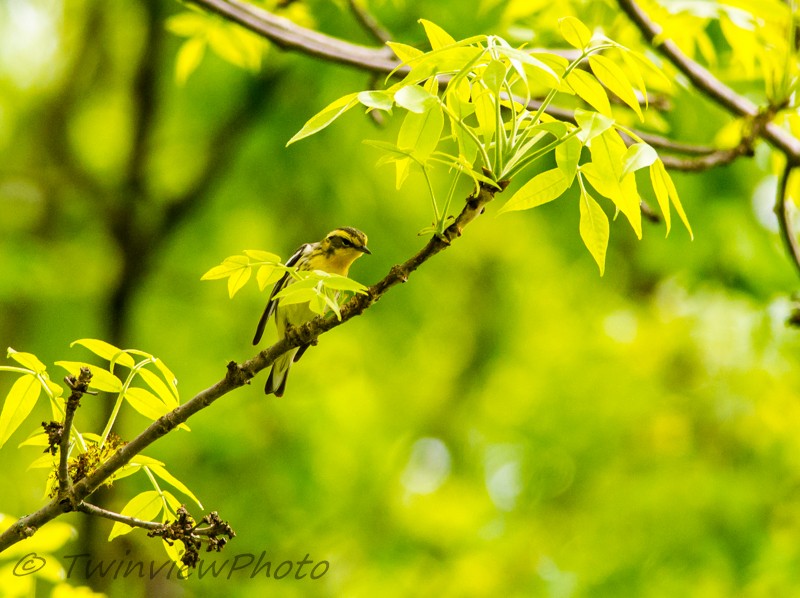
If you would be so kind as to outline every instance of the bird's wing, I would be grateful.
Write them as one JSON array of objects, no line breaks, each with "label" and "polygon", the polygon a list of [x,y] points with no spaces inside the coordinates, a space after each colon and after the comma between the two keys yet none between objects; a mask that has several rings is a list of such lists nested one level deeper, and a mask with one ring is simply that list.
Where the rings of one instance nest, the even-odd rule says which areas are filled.
[{"label": "bird's wing", "polygon": [[[262,337],[269,319],[274,313],[277,307],[278,302],[275,300],[275,296],[291,282],[291,274],[286,272],[275,284],[269,297],[268,302],[258,324],[252,345],[257,345],[260,341]],[[292,256],[286,261],[285,266],[290,267],[295,266],[301,257],[313,250],[315,244],[308,243],[300,246]]]}]

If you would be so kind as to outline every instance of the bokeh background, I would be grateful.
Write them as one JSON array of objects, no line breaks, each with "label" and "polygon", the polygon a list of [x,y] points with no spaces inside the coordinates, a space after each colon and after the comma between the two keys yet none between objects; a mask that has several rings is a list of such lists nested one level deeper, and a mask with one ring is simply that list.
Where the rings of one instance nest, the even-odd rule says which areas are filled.
[{"label": "bokeh background", "polygon": [[[578,235],[578,198],[572,194],[534,211],[496,216],[499,200],[452,246],[362,316],[323,337],[293,370],[285,398],[263,397],[264,374],[190,420],[191,432],[174,432],[147,450],[233,526],[238,535],[215,561],[250,553],[273,561],[327,560],[331,567],[320,580],[208,576],[198,580],[81,577],[79,565],[67,581],[113,596],[754,596],[800,596],[800,382],[797,332],[785,326],[797,275],[783,252],[771,211],[776,185],[767,148],[759,147],[754,158],[702,174],[674,175],[696,237],[676,225],[667,239],[663,225],[647,225],[641,242],[622,219],[613,223],[606,272],[602,279]],[[227,256],[258,247],[288,257],[296,246],[345,224],[367,231],[373,255],[357,262],[350,275],[371,284],[423,245],[416,232],[430,223],[429,204],[420,178],[397,190],[391,168],[374,166],[381,154],[362,139],[390,139],[397,123],[381,128],[357,110],[323,133],[285,149],[285,143],[313,113],[340,95],[375,85],[369,74],[265,46],[259,69],[240,69],[210,50],[182,86],[175,82],[176,54],[183,40],[165,29],[165,19],[185,9],[177,3],[141,0],[4,0],[0,10],[0,345],[34,353],[44,361],[91,359],[73,340],[90,336],[158,355],[176,372],[184,401],[223,376],[226,362],[253,356],[250,340],[266,298],[252,283],[230,301],[223,282],[200,282],[200,275]],[[540,45],[557,44],[557,18],[571,13],[634,44],[637,37],[611,2],[374,1],[369,7],[397,40],[422,43],[421,16],[460,36],[491,32]],[[43,402],[0,452],[0,512],[16,517],[42,506],[46,471],[26,469],[39,449],[17,447],[49,413]],[[140,530],[106,543],[112,523],[74,514],[59,519],[75,528],[70,541],[49,547],[52,558],[68,566],[67,554],[162,563],[167,554]],[[682,140],[712,145],[729,119],[697,95],[676,85],[672,109],[650,117],[648,127]],[[373,43],[344,2],[290,2],[280,14],[354,42]],[[134,475],[95,500],[115,510],[149,483]],[[102,428],[103,396],[83,402],[76,424],[85,432]],[[117,428],[123,439],[133,437],[148,422],[130,411]],[[725,70],[725,48],[710,21],[700,21]],[[739,72],[737,88],[759,99],[758,86]],[[55,584],[36,577],[35,595],[49,596]],[[0,556],[5,573],[27,549]],[[0,391],[7,391],[12,379],[0,374]]]}]

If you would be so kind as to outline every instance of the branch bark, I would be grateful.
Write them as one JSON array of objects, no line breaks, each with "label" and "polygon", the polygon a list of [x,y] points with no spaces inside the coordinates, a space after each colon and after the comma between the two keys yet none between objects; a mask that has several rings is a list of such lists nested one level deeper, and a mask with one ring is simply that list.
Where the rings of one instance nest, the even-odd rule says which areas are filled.
[{"label": "branch bark", "polygon": [[781,236],[787,251],[800,274],[800,243],[793,228],[789,208],[790,202],[787,201],[789,190],[789,181],[792,174],[797,167],[788,162],[779,182],[775,208],[775,212],[778,219]]},{"label": "branch bark", "polygon": [[[634,0],[617,0],[617,3],[639,29],[646,41],[659,51],[677,68],[687,77],[698,90],[734,115],[745,117],[759,118],[760,113],[759,108],[748,99],[738,94],[719,80],[706,69],[685,55],[671,39],[658,40],[662,32],[662,28],[653,22]],[[765,123],[763,137],[772,145],[785,154],[792,165],[800,165],[800,142],[786,131],[772,123]]]},{"label": "branch bark", "polygon": [[73,485],[66,504],[63,497],[58,497],[37,511],[20,519],[0,534],[0,552],[35,533],[41,526],[79,505],[113,474],[154,442],[221,397],[249,382],[252,377],[272,364],[278,356],[293,348],[312,342],[320,336],[361,314],[393,287],[407,280],[410,275],[433,256],[448,248],[462,233],[463,229],[482,213],[485,207],[501,189],[481,185],[477,193],[468,198],[464,207],[454,222],[446,229],[441,237],[435,236],[417,253],[401,264],[392,267],[387,275],[369,288],[366,294],[354,296],[341,308],[341,319],[320,316],[296,329],[290,334],[242,364],[230,362],[225,377],[174,410],[155,421],[136,437],[118,450],[95,470]]}]

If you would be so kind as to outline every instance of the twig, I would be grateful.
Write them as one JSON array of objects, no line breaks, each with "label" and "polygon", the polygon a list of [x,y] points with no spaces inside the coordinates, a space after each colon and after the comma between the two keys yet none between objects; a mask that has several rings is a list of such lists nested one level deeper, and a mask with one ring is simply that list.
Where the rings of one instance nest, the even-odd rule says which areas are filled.
[{"label": "twig", "polygon": [[380,25],[373,15],[368,12],[365,8],[361,6],[359,0],[347,0],[350,8],[357,20],[368,33],[377,41],[382,44],[393,39],[388,31]]},{"label": "twig", "polygon": [[782,239],[791,258],[799,273],[800,273],[800,243],[792,226],[789,205],[791,204],[787,200],[789,189],[789,180],[796,166],[787,163],[780,179],[779,187],[777,193],[776,202],[774,210],[778,220]]},{"label": "twig", "polygon": [[[619,6],[637,26],[646,40],[676,66],[692,83],[696,88],[735,115],[740,116],[759,117],[759,108],[748,99],[740,95],[725,85],[706,69],[686,56],[672,40],[659,38],[662,32],[660,27],[651,21],[647,15],[634,0],[616,0]],[[763,137],[787,156],[787,160],[793,165],[800,165],[800,141],[773,123],[765,123]]]},{"label": "twig", "polygon": [[65,404],[65,413],[59,446],[59,461],[58,474],[59,490],[57,498],[67,511],[74,506],[71,500],[71,482],[68,470],[68,464],[69,448],[73,421],[75,413],[80,404],[80,400],[84,394],[88,392],[88,386],[92,377],[92,373],[88,367],[81,367],[78,377],[66,376],[65,381],[72,391]]},{"label": "twig", "polygon": [[138,527],[151,530],[160,528],[163,524],[159,522],[147,521],[124,515],[108,510],[86,502],[81,502],[76,506],[76,510],[87,514],[102,517],[117,522],[125,524],[131,527]]},{"label": "twig", "polygon": [[[416,254],[401,264],[393,267],[386,276],[368,289],[366,294],[354,296],[341,308],[341,319],[320,316],[297,328],[293,332],[241,365],[234,362],[229,362],[226,376],[214,385],[200,392],[188,401],[155,421],[131,441],[120,448],[95,470],[73,485],[71,493],[72,504],[79,505],[113,474],[154,442],[224,395],[248,383],[253,376],[273,363],[275,359],[290,349],[312,342],[322,334],[339,326],[362,313],[393,287],[407,280],[410,274],[435,255],[447,248],[461,235],[464,228],[483,212],[484,208],[507,183],[503,183],[500,189],[481,184],[477,194],[468,198],[460,214],[441,236],[435,236]],[[35,533],[42,526],[70,509],[55,499],[36,512],[21,518],[0,534],[0,552]]]}]

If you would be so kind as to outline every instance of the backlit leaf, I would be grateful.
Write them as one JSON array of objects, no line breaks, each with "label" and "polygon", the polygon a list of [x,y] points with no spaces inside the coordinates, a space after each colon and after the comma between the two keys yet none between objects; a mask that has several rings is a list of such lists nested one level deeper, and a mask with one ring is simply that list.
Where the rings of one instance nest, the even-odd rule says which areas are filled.
[{"label": "backlit leaf", "polygon": [[28,373],[19,377],[14,383],[6,396],[0,416],[0,447],[2,447],[30,413],[41,393],[42,388],[36,376]]},{"label": "backlit leaf", "polygon": [[67,361],[58,361],[54,364],[63,368],[77,378],[82,367],[88,367],[92,373],[92,377],[88,387],[103,392],[117,393],[121,391],[123,385],[120,379],[115,376],[110,372],[100,367],[85,362]]},{"label": "backlit leaf", "polygon": [[134,359],[127,353],[116,347],[104,341],[96,339],[80,339],[73,342],[70,346],[79,345],[83,346],[104,359],[128,367],[133,367],[135,363]]},{"label": "backlit leaf", "polygon": [[[143,492],[135,496],[126,504],[120,512],[121,515],[147,521],[154,521],[162,511],[163,505],[160,494],[156,491],[151,490]],[[110,541],[119,536],[126,534],[136,528],[120,522],[115,522],[108,539]]]},{"label": "backlit leaf", "polygon": [[498,214],[510,211],[525,210],[538,206],[553,200],[562,195],[570,185],[570,181],[565,173],[559,167],[538,174],[519,189],[499,211]]},{"label": "backlit leaf", "polygon": [[605,90],[601,84],[588,72],[578,69],[574,69],[567,77],[566,82],[575,93],[582,99],[600,113],[611,118],[611,107]]},{"label": "backlit leaf", "polygon": [[360,103],[366,107],[386,111],[390,111],[394,104],[394,100],[392,94],[386,91],[363,91],[358,94],[358,99]]},{"label": "backlit leaf", "polygon": [[575,17],[568,16],[559,19],[559,29],[563,37],[569,44],[578,49],[583,49],[588,45],[592,38],[592,33],[585,24]]},{"label": "backlit leaf", "polygon": [[394,101],[400,106],[412,112],[421,114],[438,103],[437,97],[418,85],[408,85],[398,90],[394,95]]},{"label": "backlit leaf", "polygon": [[39,374],[45,372],[46,367],[33,353],[21,352],[17,351],[10,347],[8,347],[6,355],[21,365]]},{"label": "backlit leaf", "polygon": [[183,85],[187,81],[189,76],[195,71],[201,62],[205,53],[206,45],[206,40],[202,38],[197,37],[186,40],[181,46],[176,57],[176,81],[179,85]]},{"label": "backlit leaf", "polygon": [[420,19],[419,21],[423,26],[432,48],[434,50],[450,45],[455,44],[456,40],[439,26],[432,22],[425,19]]},{"label": "backlit leaf", "polygon": [[589,57],[589,63],[596,77],[610,90],[615,94],[636,113],[640,120],[644,120],[634,89],[627,77],[620,67],[615,63],[606,57],[599,55],[593,55]]},{"label": "backlit leaf", "polygon": [[576,174],[583,146],[577,136],[573,136],[557,146],[555,152],[556,162],[559,168],[566,176],[569,183],[571,184]]},{"label": "backlit leaf", "polygon": [[324,108],[318,113],[306,122],[302,129],[289,140],[286,145],[290,145],[297,141],[314,134],[325,128],[335,120],[358,103],[358,93],[353,93],[344,96],[336,100]]},{"label": "backlit leaf", "polygon": [[579,227],[581,238],[599,267],[601,277],[604,273],[605,261],[609,236],[609,225],[608,218],[603,210],[597,202],[586,190],[582,189],[580,200],[580,223]]},{"label": "backlit leaf", "polygon": [[623,166],[621,178],[632,172],[649,166],[655,162],[658,158],[656,151],[652,147],[645,143],[636,143],[629,146],[623,158]]}]

